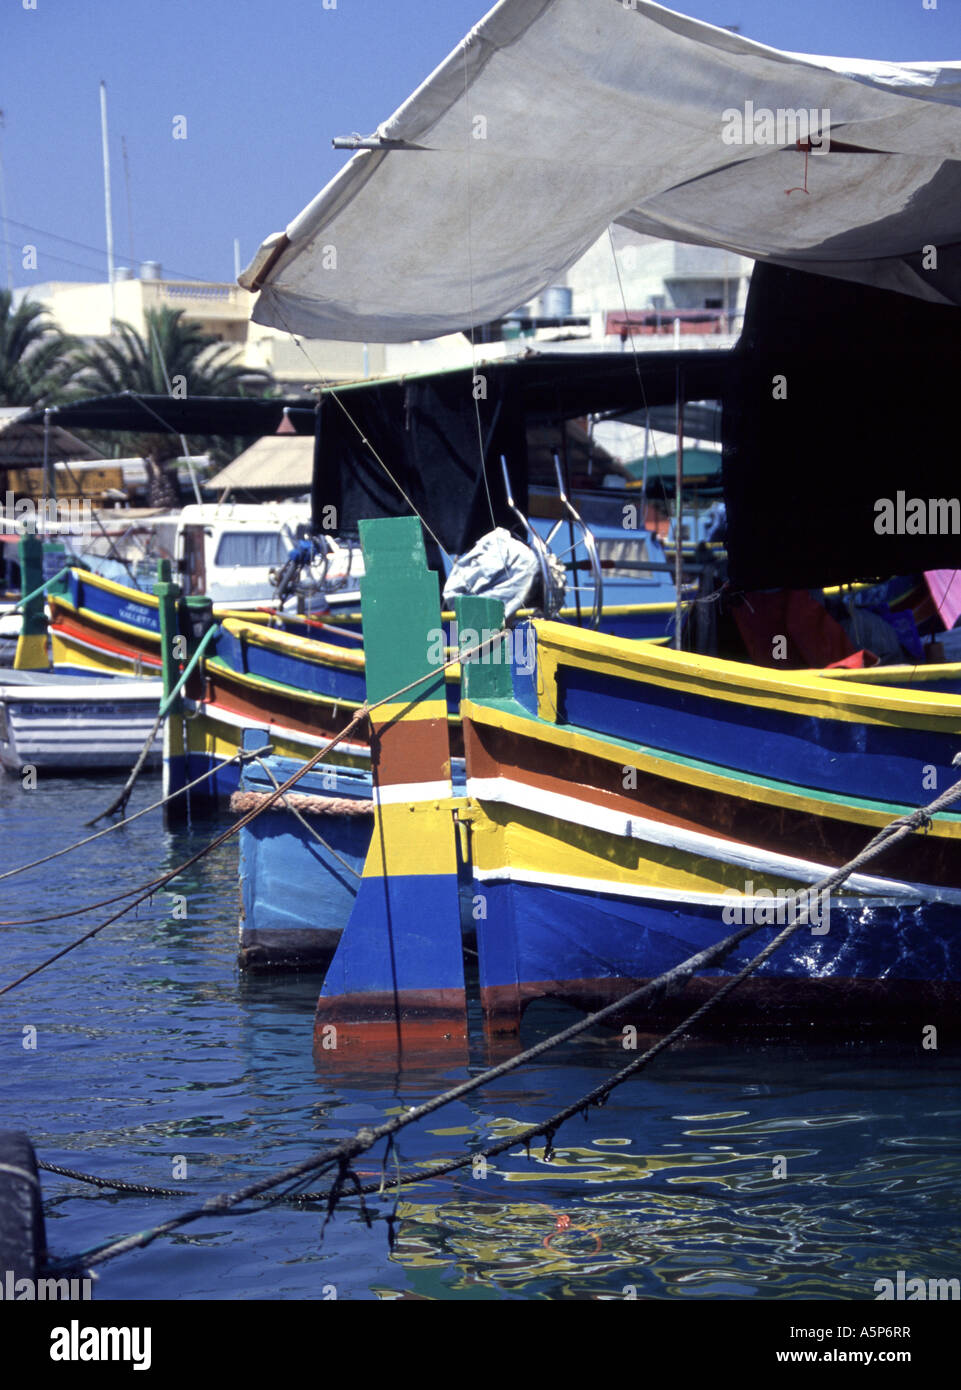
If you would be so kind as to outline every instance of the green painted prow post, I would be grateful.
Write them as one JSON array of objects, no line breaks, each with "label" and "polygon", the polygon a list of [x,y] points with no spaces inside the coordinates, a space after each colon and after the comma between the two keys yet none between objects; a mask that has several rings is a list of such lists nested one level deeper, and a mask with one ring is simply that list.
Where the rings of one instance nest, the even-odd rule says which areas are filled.
[{"label": "green painted prow post", "polygon": [[[155,590],[159,603],[162,691],[163,701],[167,700],[176,687],[187,654],[186,641],[179,631],[178,608],[182,588],[171,580],[171,568],[169,560],[159,560]],[[186,779],[182,695],[178,694],[172,701],[164,720],[162,789],[165,798],[180,790]],[[164,805],[164,825],[180,824],[186,817],[185,796]]]},{"label": "green painted prow post", "polygon": [[21,575],[21,593],[26,597],[22,604],[22,624],[13,664],[15,669],[24,670],[48,669],[47,638],[47,624],[44,587],[43,562],[44,546],[35,529],[35,522],[29,522],[19,541],[19,560]]},{"label": "green painted prow post", "polygon": [[499,641],[492,637],[504,629],[504,604],[501,600],[471,595],[455,597],[453,605],[457,627],[459,651],[466,653],[477,647],[481,648],[472,656],[461,659],[461,696],[480,702],[491,700],[508,700],[514,697],[510,655],[510,632],[505,631]]},{"label": "green painted prow post", "polygon": [[338,1067],[352,1061],[368,1067],[388,1053],[466,1056],[467,1018],[459,896],[455,805],[451,783],[443,635],[437,575],[428,569],[419,519],[408,517],[360,522],[365,568],[362,599],[368,702],[382,702],[370,715],[374,818],[373,836],[356,900],[325,980],[315,1019],[315,1057]]}]

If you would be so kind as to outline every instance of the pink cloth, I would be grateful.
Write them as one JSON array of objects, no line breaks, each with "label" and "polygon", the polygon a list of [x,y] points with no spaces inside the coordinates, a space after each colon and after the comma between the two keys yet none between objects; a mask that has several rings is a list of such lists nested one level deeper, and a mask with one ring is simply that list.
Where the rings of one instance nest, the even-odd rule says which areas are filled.
[{"label": "pink cloth", "polygon": [[946,630],[952,630],[961,615],[961,570],[953,569],[924,572],[924,577],[933,601]]}]

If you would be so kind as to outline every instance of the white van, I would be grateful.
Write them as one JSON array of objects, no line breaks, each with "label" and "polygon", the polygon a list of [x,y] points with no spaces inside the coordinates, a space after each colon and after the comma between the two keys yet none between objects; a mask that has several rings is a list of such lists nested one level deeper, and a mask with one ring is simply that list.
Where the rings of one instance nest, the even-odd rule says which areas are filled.
[{"label": "white van", "polygon": [[[276,578],[301,540],[309,536],[311,515],[309,503],[219,504],[185,505],[178,517],[173,551],[178,580],[187,594],[206,595],[215,603],[262,604],[273,599]],[[330,536],[324,536],[321,543],[327,553],[304,572],[301,588],[308,596],[330,589],[339,603],[358,600],[358,581],[364,567],[359,549],[342,545]]]}]

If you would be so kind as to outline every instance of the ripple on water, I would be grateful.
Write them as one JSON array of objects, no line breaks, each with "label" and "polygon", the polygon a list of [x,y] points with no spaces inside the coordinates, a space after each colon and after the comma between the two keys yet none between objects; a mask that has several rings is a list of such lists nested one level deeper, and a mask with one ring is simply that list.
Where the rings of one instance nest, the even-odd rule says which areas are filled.
[{"label": "ripple on water", "polygon": [[[903,1270],[930,1278],[958,1276],[961,1133],[957,1064],[948,1054],[791,1044],[769,1048],[688,1044],[616,1092],[606,1107],[565,1124],[547,1161],[542,1141],[512,1149],[481,1170],[430,1178],[430,1165],[519,1133],[598,1084],[624,1062],[618,1034],[599,1034],[506,1078],[401,1135],[399,1161],[427,1177],[397,1200],[393,1250],[386,1220],[397,1198],[371,1198],[372,1229],[346,1204],[322,1233],[323,1206],[274,1207],[254,1215],[206,1221],[104,1268],[99,1293],[116,1298],[325,1298],[333,1287],[341,1298],[872,1298],[874,1281]],[[184,1189],[186,1202],[241,1185],[418,1101],[469,1073],[447,1066],[410,1073],[338,1074],[315,1067],[310,1036],[318,978],[241,978],[236,970],[237,848],[228,842],[175,885],[187,900],[187,918],[174,917],[175,895],[164,893],[6,998],[0,1017],[2,1123],[27,1129],[48,1161],[124,1179]],[[151,816],[28,875],[0,883],[0,918],[65,912],[174,866],[207,839],[210,828],[169,834]],[[118,779],[45,780],[30,794],[0,779],[0,835],[5,869],[78,836],[81,824],[118,789]],[[179,1203],[97,1192],[48,1174],[50,1244],[56,1254],[70,1254],[166,1218]],[[0,931],[1,980],[9,980],[95,924],[96,916]],[[570,1015],[547,1007],[530,1027],[540,1036]],[[134,809],[157,796],[153,778],[137,787]],[[367,1180],[381,1173],[378,1153],[357,1164]],[[36,1050],[21,1046],[26,1026],[37,1029]]]}]

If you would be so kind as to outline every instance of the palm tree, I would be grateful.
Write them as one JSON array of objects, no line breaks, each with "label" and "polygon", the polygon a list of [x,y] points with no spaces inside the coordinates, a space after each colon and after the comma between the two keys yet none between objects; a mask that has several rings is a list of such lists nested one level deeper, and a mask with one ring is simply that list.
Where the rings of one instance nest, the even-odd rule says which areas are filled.
[{"label": "palm tree", "polygon": [[[162,308],[145,310],[146,335],[142,335],[131,324],[114,322],[114,337],[81,349],[74,357],[79,373],[77,384],[85,394],[108,395],[129,391],[144,395],[188,396],[266,394],[271,382],[268,374],[232,364],[232,348],[183,318],[183,309]],[[126,452],[141,454],[147,462],[152,505],[170,505],[180,500],[175,471],[169,465],[180,456],[180,440],[177,434],[146,433],[112,439],[122,444]]]},{"label": "palm tree", "polygon": [[76,367],[71,355],[76,342],[58,328],[42,304],[25,299],[13,310],[11,290],[3,288],[0,292],[0,404],[8,406],[46,406],[63,400]]}]

